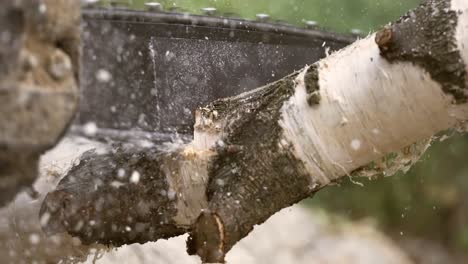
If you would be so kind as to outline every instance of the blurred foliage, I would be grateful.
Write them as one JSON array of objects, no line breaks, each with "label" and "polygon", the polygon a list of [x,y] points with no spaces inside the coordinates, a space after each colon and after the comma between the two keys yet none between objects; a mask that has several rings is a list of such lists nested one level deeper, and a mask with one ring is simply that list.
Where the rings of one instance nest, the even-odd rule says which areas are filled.
[{"label": "blurred foliage", "polygon": [[[322,26],[337,31],[348,31],[352,29],[359,29],[364,32],[368,32],[391,21],[396,19],[404,13],[418,4],[421,0],[399,0],[395,1],[387,0],[160,0],[159,2],[163,5],[166,10],[172,7],[180,7],[182,11],[193,13],[201,13],[201,8],[208,7],[213,7],[217,8],[220,15],[227,13],[233,13],[248,19],[255,19],[255,14],[264,13],[271,15],[273,20],[280,20],[288,22],[292,24],[303,25],[304,20],[313,20],[318,22]],[[135,7],[143,8],[145,0],[126,0]]]},{"label": "blurred foliage", "polygon": [[[442,142],[435,142],[419,163],[405,175],[401,174],[373,181],[362,179],[365,188],[346,181],[339,186],[325,189],[306,203],[328,209],[354,219],[365,218],[373,218],[385,229],[396,237],[409,235],[440,241],[451,247],[468,249],[468,137],[459,135]],[[254,19],[257,13],[267,13],[275,20],[281,20],[293,24],[302,26],[305,20],[316,20],[320,26],[336,31],[345,32],[355,29],[359,29],[366,33],[375,30],[398,17],[417,5],[421,0],[254,0],[159,0],[166,10],[172,7],[179,7],[179,11],[200,14],[203,7],[216,7],[219,15],[231,12],[243,18]],[[127,0],[134,8],[144,8],[144,0]]]},{"label": "blurred foliage", "polygon": [[353,219],[367,218],[371,217],[377,220],[378,224],[396,237],[409,235],[439,241],[451,248],[468,249],[468,137],[458,134],[441,142],[437,139],[418,163],[405,175],[401,173],[390,177],[385,177],[375,180],[355,179],[364,184],[364,188],[346,181],[339,186],[325,189],[308,201],[309,204],[326,208]]}]

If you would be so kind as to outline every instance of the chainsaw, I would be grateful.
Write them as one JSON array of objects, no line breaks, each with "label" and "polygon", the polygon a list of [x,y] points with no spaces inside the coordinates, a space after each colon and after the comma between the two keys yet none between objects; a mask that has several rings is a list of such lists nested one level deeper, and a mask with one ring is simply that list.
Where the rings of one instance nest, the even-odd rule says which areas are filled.
[{"label": "chainsaw", "polygon": [[72,131],[79,134],[104,138],[109,137],[123,141],[129,134],[122,131],[133,131],[132,136],[143,135],[150,136],[152,140],[169,141],[174,134],[190,136],[193,132],[194,110],[217,99],[236,95],[270,83],[322,58],[329,53],[342,48],[355,40],[355,35],[345,36],[319,29],[314,21],[307,21],[307,28],[301,28],[270,20],[267,14],[258,14],[256,22],[237,18],[217,16],[215,8],[203,8],[205,15],[193,15],[172,10],[164,11],[159,3],[148,2],[146,11],[130,9],[115,5],[110,8],[91,6],[82,11],[82,38],[83,46],[81,80],[81,103]]}]

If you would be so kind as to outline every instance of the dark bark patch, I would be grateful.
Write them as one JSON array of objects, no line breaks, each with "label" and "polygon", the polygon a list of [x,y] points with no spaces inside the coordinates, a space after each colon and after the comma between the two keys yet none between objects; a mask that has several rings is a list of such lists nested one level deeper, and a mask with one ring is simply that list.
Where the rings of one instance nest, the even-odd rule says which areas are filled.
[{"label": "dark bark patch", "polygon": [[[168,194],[168,184],[165,173],[160,169],[166,159],[178,158],[154,149],[134,150],[120,148],[108,154],[99,155],[91,151],[84,154],[78,165],[72,168],[65,178],[61,180],[56,190],[47,195],[42,205],[40,213],[41,217],[47,214],[50,220],[42,227],[47,233],[56,233],[66,231],[70,234],[78,237],[86,244],[99,243],[116,246],[134,243],[143,243],[171,237],[185,233],[185,229],[181,228],[172,220],[177,213],[177,196],[171,198]],[[140,174],[138,182],[132,180],[132,173]]]},{"label": "dark bark patch", "polygon": [[[286,100],[290,98],[295,92],[296,73],[268,86],[238,97],[220,100],[207,107],[206,115],[215,110],[218,114],[218,119],[226,120],[224,130],[225,137],[221,140],[228,146],[238,146],[236,152],[218,152],[218,156],[214,159],[209,169],[209,182],[207,190],[209,205],[208,211],[217,216],[221,224],[223,235],[216,231],[214,237],[212,233],[218,226],[209,226],[209,222],[214,223],[213,219],[206,221],[207,217],[201,217],[198,221],[205,221],[194,225],[190,236],[189,253],[198,254],[204,262],[223,261],[225,255],[236,243],[250,232],[255,225],[262,223],[279,210],[294,204],[311,195],[315,189],[310,176],[306,171],[303,162],[296,158],[289,143],[282,139],[283,131],[278,122],[281,118],[281,109]],[[222,255],[218,252],[221,235],[223,239]]]},{"label": "dark bark patch", "polygon": [[432,79],[440,83],[445,93],[453,95],[456,103],[463,103],[467,102],[466,88],[466,68],[457,45],[456,38],[456,34],[458,19],[458,15],[455,11],[451,10],[451,1],[447,0],[429,0],[407,14],[391,25],[387,26],[376,34],[375,40],[379,47],[382,56],[391,62],[411,62],[423,68],[431,75]]},{"label": "dark bark patch", "polygon": [[316,105],[320,103],[321,97],[319,91],[320,87],[319,86],[319,74],[317,64],[314,64],[309,67],[304,77],[304,79],[307,95],[307,101],[310,106]]}]

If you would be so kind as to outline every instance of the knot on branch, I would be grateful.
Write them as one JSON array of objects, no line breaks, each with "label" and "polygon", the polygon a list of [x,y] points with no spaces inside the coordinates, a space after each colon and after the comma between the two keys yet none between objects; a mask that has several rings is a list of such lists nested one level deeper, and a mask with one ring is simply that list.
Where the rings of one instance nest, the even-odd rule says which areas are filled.
[{"label": "knot on branch", "polygon": [[392,43],[393,34],[393,30],[391,26],[385,26],[383,29],[376,33],[375,40],[376,44],[378,45],[380,50],[383,52],[389,50],[390,46]]}]

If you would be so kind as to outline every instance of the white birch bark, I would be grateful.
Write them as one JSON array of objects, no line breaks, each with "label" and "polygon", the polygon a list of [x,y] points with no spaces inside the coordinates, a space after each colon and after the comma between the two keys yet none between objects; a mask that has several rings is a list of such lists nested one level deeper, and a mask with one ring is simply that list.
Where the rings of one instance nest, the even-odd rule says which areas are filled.
[{"label": "white birch bark", "polygon": [[325,185],[389,153],[398,151],[418,141],[427,139],[439,132],[460,125],[468,116],[467,105],[453,105],[451,96],[444,93],[438,83],[432,80],[425,70],[408,62],[391,64],[379,55],[380,51],[374,40],[376,35],[372,35],[359,41],[319,62],[318,70],[321,101],[317,106],[311,107],[307,103],[304,82],[305,69],[298,77],[295,95],[283,107],[283,119],[279,122],[284,129],[284,138],[293,144],[298,158],[304,161],[312,175],[320,175],[320,183]]}]

